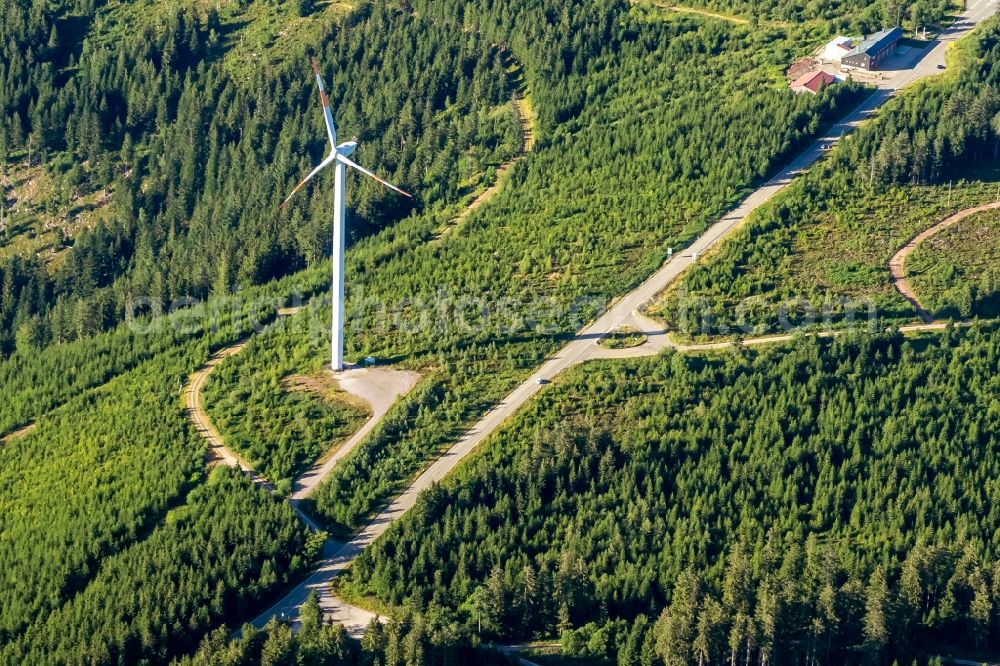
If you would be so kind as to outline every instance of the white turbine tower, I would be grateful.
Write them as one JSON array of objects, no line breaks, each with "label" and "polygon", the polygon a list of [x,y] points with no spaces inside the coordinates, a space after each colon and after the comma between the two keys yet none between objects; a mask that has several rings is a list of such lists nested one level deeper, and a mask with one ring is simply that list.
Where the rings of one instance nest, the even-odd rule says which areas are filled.
[{"label": "white turbine tower", "polygon": [[299,183],[279,208],[285,206],[295,193],[330,164],[335,163],[334,209],[332,260],[333,265],[332,292],[332,371],[341,371],[344,367],[344,265],[345,243],[345,193],[346,167],[351,167],[381,183],[392,190],[411,198],[411,195],[349,159],[356,149],[357,143],[353,141],[337,144],[336,131],[329,103],[316,60],[312,58],[312,66],[314,70],[320,94],[331,152],[328,156]]}]

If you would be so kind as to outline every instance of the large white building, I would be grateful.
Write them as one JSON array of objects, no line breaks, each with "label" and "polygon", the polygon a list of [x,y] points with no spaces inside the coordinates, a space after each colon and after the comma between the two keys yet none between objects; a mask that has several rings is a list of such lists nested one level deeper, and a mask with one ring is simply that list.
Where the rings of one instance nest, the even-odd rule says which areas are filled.
[{"label": "large white building", "polygon": [[826,45],[823,51],[822,58],[823,62],[840,65],[842,57],[852,50],[852,39],[844,36],[838,36]]}]

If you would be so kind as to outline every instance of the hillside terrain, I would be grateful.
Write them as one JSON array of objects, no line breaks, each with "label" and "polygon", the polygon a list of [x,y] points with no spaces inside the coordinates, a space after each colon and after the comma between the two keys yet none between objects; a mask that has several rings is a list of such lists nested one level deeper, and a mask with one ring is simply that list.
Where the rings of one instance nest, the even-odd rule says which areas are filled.
[{"label": "hillside terrain", "polygon": [[1000,238],[999,234],[1000,214],[993,210],[971,215],[930,238],[916,250],[906,264],[908,277],[914,285],[917,295],[938,318],[969,318],[975,316],[994,318],[1000,315],[1000,272]]},{"label": "hillside terrain", "polygon": [[897,324],[917,321],[917,313],[893,286],[889,276],[889,259],[912,238],[958,210],[996,201],[998,172],[994,156],[1000,135],[993,120],[997,113],[997,50],[989,35],[975,42],[963,41],[948,53],[953,71],[918,86],[885,108],[879,118],[836,149],[830,157],[761,210],[718,254],[691,271],[684,280],[673,287],[654,308],[684,336],[698,339],[777,332],[791,327],[814,328],[876,318],[882,322]]},{"label": "hillside terrain", "polygon": [[[799,96],[787,88],[786,68],[839,32],[865,32],[895,14],[909,28],[945,25],[953,6],[937,2],[691,3],[572,0],[355,2],[0,0],[0,562],[0,664],[223,663],[503,663],[514,658],[480,649],[483,641],[561,640],[564,656],[621,664],[810,660],[825,663],[926,659],[936,645],[984,656],[996,647],[999,578],[993,532],[996,333],[988,322],[911,339],[892,333],[789,342],[774,348],[585,363],[566,377],[533,379],[537,368],[607,308],[791,162],[871,93],[855,81]],[[900,96],[689,272],[683,289],[725,311],[740,296],[760,298],[753,331],[771,333],[770,317],[786,295],[872,297],[896,324],[916,316],[887,280],[886,255],[945,213],[995,196],[998,29],[993,21],[952,53],[952,73]],[[401,370],[416,382],[330,470],[312,494],[287,501],[302,473],[328,456],[367,420],[368,408],[333,388],[328,376],[331,181],[321,178],[280,212],[277,204],[321,156],[325,138],[308,57],[319,61],[342,137],[357,137],[359,160],[417,195],[411,203],[351,175],[348,185],[347,357]],[[528,383],[541,393],[488,438],[473,460],[426,494],[336,581],[337,594],[391,614],[356,643],[341,626],[323,626],[319,598],[257,630],[244,622],[262,617],[405,488],[511,392]],[[989,318],[995,258],[956,227],[912,255],[913,282],[937,312]],[[195,393],[223,443],[271,484],[217,465],[184,399],[206,366]],[[653,309],[675,325],[679,303],[673,290]],[[950,280],[976,280],[971,309]],[[683,330],[682,336],[715,339],[720,331]],[[995,219],[969,218],[987,231]]]},{"label": "hillside terrain", "polygon": [[[991,381],[996,332],[989,330],[913,340],[863,337],[832,343],[801,341],[769,352],[735,351],[720,358],[660,357],[651,362],[583,366],[509,424],[475,460],[428,495],[355,562],[348,580],[336,583],[339,594],[396,616],[416,607],[444,627],[465,622],[482,638],[515,642],[561,637],[562,653],[625,664],[719,662],[745,654],[760,662],[817,659],[833,663],[925,659],[929,650],[957,650],[970,655],[992,643],[997,631],[992,578],[996,553],[991,520],[983,515],[992,483],[972,481],[972,470],[994,463],[990,426],[954,421],[968,407],[973,421],[997,408],[991,391],[969,395]],[[856,143],[901,122],[907,109],[955,87],[947,78],[905,95],[830,159],[836,167],[857,159]],[[966,48],[965,87],[988,98],[996,22]],[[965,199],[941,185],[923,186],[952,205],[996,192],[989,181],[970,184]],[[686,403],[676,392],[702,372]],[[987,266],[991,244],[978,244],[975,252]],[[954,154],[955,164],[977,161],[973,152]],[[932,414],[950,421],[944,428],[932,425]],[[717,258],[712,256],[700,271],[711,272]],[[881,281],[890,289],[884,257]],[[963,481],[947,479],[960,466]],[[741,242],[739,233],[719,257]],[[838,377],[823,387],[826,371]],[[815,169],[828,175],[829,163]]]},{"label": "hillside terrain", "polygon": [[[360,285],[348,294],[348,358],[370,354],[422,372],[426,379],[375,435],[340,465],[311,501],[310,510],[336,533],[346,537],[394,493],[468,421],[497,399],[614,295],[635,284],[663,259],[664,247],[692,237],[768,170],[762,161],[776,162],[823,126],[826,111],[849,103],[859,92],[848,86],[825,98],[798,98],[776,84],[769,62],[779,63],[793,43],[778,33],[765,48],[757,48],[750,30],[622,7],[631,24],[610,35],[603,18],[580,11],[576,31],[603,45],[585,62],[555,80],[532,81],[541,144],[516,167],[507,186],[486,205],[475,210],[444,243],[401,243],[436,227],[434,218],[414,216],[393,227],[397,241],[388,257],[381,236],[361,241],[348,256],[348,285]],[[265,358],[250,353],[227,361],[235,368],[217,378],[233,377],[226,393],[244,394],[266,368]],[[311,330],[292,321],[259,346],[299,348],[308,343]],[[725,125],[740,124],[753,140],[716,150],[715,141]],[[563,121],[552,117],[545,95],[577,93]],[[752,128],[748,110],[757,108],[784,135],[783,144],[772,134]],[[704,92],[684,82],[700,78],[705,67],[727,72]],[[731,60],[726,49],[735,49],[761,62],[753,68]],[[225,398],[214,401],[216,421],[231,420]],[[679,203],[665,220],[660,212],[664,198]],[[634,182],[633,194],[623,198],[615,183]],[[696,123],[692,110],[707,106],[715,110]],[[758,83],[752,96],[735,92],[752,80]],[[634,146],[630,161],[612,158],[627,146]],[[207,391],[220,397],[223,391],[214,378]],[[678,150],[677,159],[665,160],[660,150]],[[538,23],[526,17],[518,25],[529,31]],[[537,49],[559,46],[525,38]],[[791,112],[798,121],[790,126],[779,120]],[[524,57],[525,67],[531,72],[532,57]],[[713,52],[706,44],[722,39]],[[640,29],[643,41],[629,33]],[[618,58],[620,48],[631,56]]]},{"label": "hillside terrain", "polygon": [[390,605],[413,605],[433,617],[464,618],[484,637],[516,642],[562,636],[564,651],[638,665],[647,651],[660,654],[666,663],[721,662],[749,650],[754,660],[852,662],[862,656],[907,662],[929,648],[975,648],[990,644],[998,629],[995,610],[996,544],[993,515],[996,438],[996,330],[989,329],[940,339],[856,338],[833,342],[804,341],[755,352],[686,357],[672,353],[650,360],[581,366],[508,425],[494,443],[423,501],[355,563],[345,591],[375,595]]}]

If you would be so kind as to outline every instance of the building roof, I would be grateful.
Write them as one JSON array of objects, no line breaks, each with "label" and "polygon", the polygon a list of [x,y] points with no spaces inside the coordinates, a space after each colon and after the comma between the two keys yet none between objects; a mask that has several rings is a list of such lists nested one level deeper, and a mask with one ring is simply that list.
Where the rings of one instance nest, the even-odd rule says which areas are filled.
[{"label": "building roof", "polygon": [[843,36],[838,36],[829,42],[828,47],[835,47],[849,52],[852,48],[851,43],[852,42],[851,38]]},{"label": "building roof", "polygon": [[845,56],[846,57],[864,54],[870,55],[879,52],[886,46],[891,43],[899,40],[903,34],[902,30],[898,26],[893,28],[885,29],[868,36]]},{"label": "building roof", "polygon": [[791,88],[805,88],[815,93],[823,86],[830,85],[837,81],[836,77],[824,71],[806,73],[791,83]]}]

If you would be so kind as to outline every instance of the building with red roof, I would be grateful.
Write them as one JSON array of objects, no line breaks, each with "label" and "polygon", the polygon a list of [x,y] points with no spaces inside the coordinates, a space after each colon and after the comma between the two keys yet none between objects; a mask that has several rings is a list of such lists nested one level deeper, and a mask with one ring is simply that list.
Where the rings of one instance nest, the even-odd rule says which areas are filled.
[{"label": "building with red roof", "polygon": [[804,74],[791,83],[791,89],[795,92],[808,92],[814,94],[821,88],[835,83],[839,80],[833,75],[823,71],[817,71]]}]

